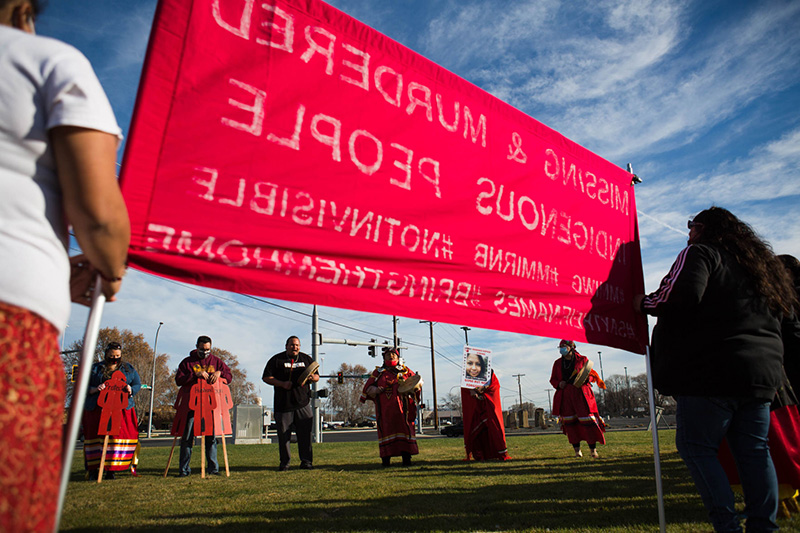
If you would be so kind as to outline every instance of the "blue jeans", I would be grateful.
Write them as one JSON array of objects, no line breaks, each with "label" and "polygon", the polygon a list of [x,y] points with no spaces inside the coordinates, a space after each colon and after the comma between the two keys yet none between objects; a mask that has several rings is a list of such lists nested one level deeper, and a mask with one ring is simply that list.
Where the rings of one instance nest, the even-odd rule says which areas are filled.
[{"label": "blue jeans", "polygon": [[[187,475],[191,473],[190,464],[192,449],[195,439],[193,430],[194,412],[189,409],[185,430],[180,442],[179,472]],[[209,436],[205,436],[205,443],[207,463],[207,473],[214,473],[219,471],[219,467],[217,461],[217,455],[216,438]]]},{"label": "blue jeans", "polygon": [[734,496],[723,468],[718,459],[718,450],[722,439],[726,437],[737,466],[745,498],[746,527],[748,532],[778,530],[776,519],[778,504],[778,484],[768,445],[768,432],[770,421],[769,402],[752,398],[676,396],[677,408],[677,421],[676,444],[680,455],[689,469],[716,531],[721,532],[742,532],[739,518],[734,509]]}]

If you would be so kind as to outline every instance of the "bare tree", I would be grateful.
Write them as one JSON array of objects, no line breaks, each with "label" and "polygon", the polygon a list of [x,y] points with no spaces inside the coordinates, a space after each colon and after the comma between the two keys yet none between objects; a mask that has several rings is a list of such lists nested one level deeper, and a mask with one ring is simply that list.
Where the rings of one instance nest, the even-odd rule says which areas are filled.
[{"label": "bare tree", "polygon": [[[122,346],[122,360],[132,365],[138,373],[143,384],[151,385],[153,373],[153,350],[145,340],[143,334],[135,334],[129,330],[125,329],[121,331],[117,327],[101,329],[98,335],[93,362],[103,361],[105,346],[111,342],[119,342]],[[170,423],[174,412],[172,407],[177,391],[177,387],[171,377],[167,364],[168,358],[167,354],[161,354],[156,357],[155,366],[156,372],[154,406],[154,421],[158,420],[157,413],[164,414]],[[71,402],[74,385],[69,379],[73,365],[78,364],[83,345],[81,339],[72,343],[67,351],[72,353],[63,354],[62,359],[67,376],[67,403]],[[150,397],[151,391],[142,389],[134,398],[134,407],[137,413],[140,427],[146,427],[147,417],[149,413]]]},{"label": "bare tree", "polygon": [[[347,421],[361,421],[372,413],[372,407],[371,402],[362,404],[359,400],[364,386],[366,382],[366,378],[358,378],[346,377],[341,384],[335,379],[328,379],[329,393],[328,403],[331,409],[338,412],[340,417]],[[346,363],[342,363],[338,370],[345,376],[362,376],[368,373],[367,369],[359,364],[352,366]]]},{"label": "bare tree", "polygon": [[[605,413],[615,416],[629,416],[637,413],[642,414],[649,414],[649,397],[647,385],[647,374],[642,374],[629,377],[630,383],[627,382],[624,375],[614,374],[606,380],[607,390],[603,393]],[[661,394],[655,389],[654,394],[655,406],[663,408],[666,414],[672,414],[675,410],[675,403],[673,398]]]},{"label": "bare tree", "polygon": [[[131,364],[138,372],[143,385],[151,386],[153,373],[153,351],[141,333],[135,334],[129,330],[120,330],[116,328],[102,328],[99,333],[94,358],[95,362],[103,360],[105,346],[112,341],[122,344],[122,360]],[[167,354],[159,354],[156,358],[155,395],[153,399],[153,425],[158,428],[168,428],[172,422],[175,412],[173,405],[177,397],[178,388],[175,382],[176,370],[169,371]],[[233,378],[230,388],[234,405],[256,403],[255,387],[247,378],[246,372],[240,365],[236,356],[226,350],[215,347],[211,351],[225,362],[231,370]],[[69,379],[73,365],[78,363],[82,349],[82,339],[73,343],[69,348],[62,358],[67,378],[67,405],[71,401],[74,384]],[[150,405],[150,391],[143,389],[133,399],[140,427],[146,428]]]},{"label": "bare tree", "polygon": [[615,374],[605,380],[607,388],[604,393],[604,400],[605,414],[612,416],[621,416],[627,413],[628,404],[628,395],[627,384],[623,375]]},{"label": "bare tree", "polygon": [[459,417],[463,417],[461,393],[459,388],[459,392],[453,392],[451,391],[443,398],[443,402],[441,404],[442,408],[447,410],[458,411]]},{"label": "bare tree", "polygon": [[241,367],[239,362],[237,356],[228,351],[214,346],[211,353],[221,359],[227,364],[231,371],[233,380],[229,386],[234,405],[245,404],[257,404],[257,397],[254,384],[247,380],[247,375],[246,370]]},{"label": "bare tree", "polygon": [[[647,408],[646,411],[649,412],[649,398],[646,373],[641,374],[631,378],[631,384],[634,406],[643,406]],[[670,396],[666,396],[659,393],[658,390],[654,390],[654,401],[656,406],[664,409],[664,413],[669,414],[674,414],[676,407],[674,399]]]}]

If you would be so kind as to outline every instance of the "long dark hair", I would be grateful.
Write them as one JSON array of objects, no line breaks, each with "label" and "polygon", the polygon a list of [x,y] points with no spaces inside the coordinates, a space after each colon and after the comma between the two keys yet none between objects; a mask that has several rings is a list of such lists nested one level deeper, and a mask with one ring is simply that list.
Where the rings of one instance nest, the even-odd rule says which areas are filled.
[{"label": "long dark hair", "polygon": [[778,255],[778,258],[784,265],[788,272],[794,286],[795,298],[794,306],[796,315],[800,316],[800,260],[793,256],[786,254]]},{"label": "long dark hair", "polygon": [[700,224],[698,237],[695,242],[714,246],[729,253],[745,271],[754,284],[759,294],[764,297],[770,309],[777,313],[791,314],[794,301],[794,289],[784,266],[774,253],[770,245],[759,237],[751,227],[724,208],[713,206],[695,215],[693,222]]},{"label": "long dark hair", "polygon": [[[28,2],[31,6],[35,16],[39,15],[46,5],[46,2],[42,0],[28,0]],[[0,0],[0,10],[16,2],[18,0]]]}]

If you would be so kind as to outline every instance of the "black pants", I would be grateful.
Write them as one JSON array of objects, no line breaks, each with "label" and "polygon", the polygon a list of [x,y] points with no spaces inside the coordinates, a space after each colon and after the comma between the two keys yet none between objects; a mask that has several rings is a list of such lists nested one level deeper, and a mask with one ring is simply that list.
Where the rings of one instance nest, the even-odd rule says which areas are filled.
[{"label": "black pants", "polygon": [[301,463],[311,465],[313,462],[313,457],[311,437],[313,425],[313,410],[310,404],[296,411],[280,412],[275,412],[275,417],[279,447],[280,461],[280,465],[288,465],[290,458],[290,442],[292,426],[293,425],[297,437],[298,451]]}]

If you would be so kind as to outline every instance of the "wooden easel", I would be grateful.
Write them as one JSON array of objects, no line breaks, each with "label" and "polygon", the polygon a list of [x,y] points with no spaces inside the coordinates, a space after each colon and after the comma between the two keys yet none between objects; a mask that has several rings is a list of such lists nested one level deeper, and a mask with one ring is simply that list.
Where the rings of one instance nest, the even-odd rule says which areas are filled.
[{"label": "wooden easel", "polygon": [[226,433],[230,432],[230,420],[229,415],[226,423],[225,415],[232,406],[230,391],[225,380],[220,379],[213,385],[217,399],[217,405],[216,409],[219,413],[219,433],[221,437],[226,476],[230,478],[230,471],[226,445]]},{"label": "wooden easel", "polygon": [[[230,420],[226,423],[224,413],[231,408],[230,391],[225,380],[220,380],[211,386],[214,388],[214,399],[212,411],[219,410],[219,433],[222,440],[223,454],[225,466],[226,477],[230,477],[230,470],[225,437],[226,433],[230,433]],[[216,436],[217,421],[215,418],[213,424],[214,428],[210,434],[207,429],[200,426],[202,423],[202,413],[203,405],[201,401],[197,406],[201,409],[193,409],[195,413],[194,419],[196,423],[193,427],[193,437],[200,436],[201,440],[201,478],[205,478],[206,461],[205,454],[205,438],[207,435],[213,438]],[[163,476],[166,478],[168,474],[177,441],[180,437],[175,435],[173,441],[167,464]],[[177,411],[178,406],[176,400],[176,418],[178,415]],[[195,396],[200,393],[196,391]]]},{"label": "wooden easel", "polygon": [[128,404],[129,395],[126,389],[127,383],[124,374],[118,370],[113,373],[112,378],[104,382],[105,387],[98,398],[98,405],[102,407],[100,422],[98,430],[98,435],[105,435],[98,474],[97,483],[101,483],[103,475],[108,445],[110,436],[116,436],[120,434],[121,430],[121,422],[122,412]]}]

